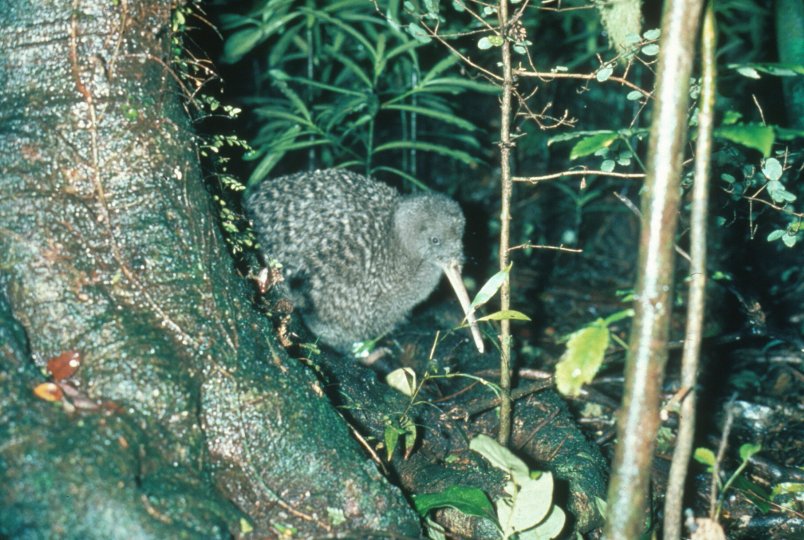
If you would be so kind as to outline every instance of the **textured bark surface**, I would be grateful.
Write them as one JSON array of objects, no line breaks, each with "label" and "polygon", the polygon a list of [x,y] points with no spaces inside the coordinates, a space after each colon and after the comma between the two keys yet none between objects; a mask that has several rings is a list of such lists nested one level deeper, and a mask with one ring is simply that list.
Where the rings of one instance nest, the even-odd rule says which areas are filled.
[{"label": "textured bark surface", "polygon": [[659,400],[666,360],[673,287],[675,233],[680,199],[680,181],[687,127],[688,90],[702,5],[702,0],[669,0],[664,6],[656,89],[646,169],[646,179],[642,194],[642,227],[639,250],[639,266],[634,305],[635,311],[626,364],[625,385],[622,407],[618,415],[617,431],[618,439],[613,462],[608,501],[609,512],[605,534],[608,539],[638,538],[645,526],[651,466],[659,423]]},{"label": "textured bark surface", "polygon": [[[268,321],[253,310],[246,288],[224,250],[201,179],[194,139],[167,66],[170,37],[169,4],[155,1],[12,1],[0,10],[0,228],[0,299],[2,303],[0,376],[3,392],[0,401],[0,536],[107,538],[229,537],[250,526],[263,535],[277,535],[276,525],[296,528],[300,535],[335,535],[374,529],[417,535],[419,522],[398,491],[387,483],[363,455],[310,373],[274,347]],[[81,356],[82,366],[66,384],[77,391],[70,401],[84,404],[75,412],[34,397],[31,389],[48,378],[41,370],[48,360],[69,350]]]}]

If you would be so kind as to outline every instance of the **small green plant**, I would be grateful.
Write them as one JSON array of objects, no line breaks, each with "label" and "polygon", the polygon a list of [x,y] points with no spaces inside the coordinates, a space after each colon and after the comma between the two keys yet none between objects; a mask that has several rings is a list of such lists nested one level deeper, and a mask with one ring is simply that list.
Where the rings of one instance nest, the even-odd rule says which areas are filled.
[{"label": "small green plant", "polygon": [[605,319],[600,319],[574,332],[567,337],[567,348],[555,368],[555,377],[557,388],[562,394],[575,397],[579,395],[582,385],[592,381],[601,367],[611,337],[617,338],[609,330],[610,325],[623,319],[633,316],[633,309],[628,309],[614,313]]},{"label": "small green plant", "polygon": [[[763,449],[760,444],[747,443],[740,446],[739,453],[741,463],[729,477],[725,483],[721,483],[720,477],[716,479],[720,489],[714,514],[710,518],[716,520],[721,512],[723,502],[726,494],[733,484],[741,478],[742,473],[747,466],[751,457]],[[694,457],[695,460],[707,466],[707,472],[714,473],[715,467],[717,460],[715,453],[710,449],[703,447],[695,448]]]},{"label": "small green plant", "polygon": [[[171,26],[171,51],[170,68],[181,89],[187,110],[194,122],[199,123],[213,116],[233,120],[240,116],[241,110],[234,106],[221,103],[209,83],[217,78],[211,61],[188,50],[187,32],[192,31],[191,20],[204,20],[198,0],[193,0],[178,6],[173,10]],[[233,198],[237,197],[246,186],[228,170],[230,158],[226,156],[224,150],[235,149],[241,152],[252,151],[247,142],[237,135],[212,134],[208,135],[199,135],[197,140],[199,153],[205,162],[205,166],[212,172],[210,180],[215,183],[213,199],[217,207],[225,240],[234,255],[255,247],[254,234],[246,224],[243,217],[232,203]],[[126,113],[132,121],[136,121],[139,114],[136,106],[131,105]],[[180,170],[173,173],[180,176]],[[218,86],[217,92],[222,92]]]},{"label": "small green plant", "polygon": [[480,489],[471,487],[453,486],[441,492],[414,496],[414,502],[418,512],[425,517],[431,509],[443,507],[454,508],[466,514],[487,519],[495,523],[503,540],[548,540],[557,537],[563,529],[566,519],[564,512],[553,503],[553,481],[551,473],[531,471],[523,461],[493,439],[484,435],[479,435],[470,442],[470,448],[488,460],[491,465],[504,471],[508,480],[504,488],[504,495],[497,499],[492,506],[487,495]]}]

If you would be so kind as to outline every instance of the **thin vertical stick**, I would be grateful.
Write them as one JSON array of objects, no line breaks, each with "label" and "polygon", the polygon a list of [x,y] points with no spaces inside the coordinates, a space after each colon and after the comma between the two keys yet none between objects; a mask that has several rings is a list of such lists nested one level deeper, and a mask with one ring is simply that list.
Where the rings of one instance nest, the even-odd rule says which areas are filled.
[{"label": "thin vertical stick", "polygon": [[679,428],[669,476],[665,502],[664,540],[680,540],[685,479],[692,450],[695,427],[696,387],[705,303],[708,199],[709,193],[710,160],[714,114],[716,78],[716,32],[713,2],[710,0],[704,15],[701,44],[702,84],[698,119],[699,127],[695,158],[695,172],[691,216],[690,261],[690,278],[685,340],[682,361],[681,386],[688,391],[681,405]]},{"label": "thin vertical stick", "polygon": [[[500,270],[504,271],[509,265],[510,225],[510,206],[512,194],[512,180],[510,166],[510,150],[512,145],[510,135],[511,100],[513,87],[510,44],[508,38],[508,0],[500,0],[498,13],[501,36],[503,40],[501,47],[503,74],[501,105],[500,151],[501,161],[501,223],[499,256]],[[511,382],[511,370],[510,359],[511,345],[510,320],[502,320],[500,337],[501,345],[500,372],[500,386],[502,390],[500,409],[500,425],[497,442],[507,446],[511,434],[512,406],[510,394]],[[510,301],[511,295],[510,280],[505,280],[501,288],[501,311],[510,310]]]}]

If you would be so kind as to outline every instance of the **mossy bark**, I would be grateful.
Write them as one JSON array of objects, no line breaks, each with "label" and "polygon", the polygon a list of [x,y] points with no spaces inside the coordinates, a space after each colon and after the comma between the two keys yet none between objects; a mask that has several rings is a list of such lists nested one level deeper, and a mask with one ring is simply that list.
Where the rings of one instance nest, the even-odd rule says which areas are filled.
[{"label": "mossy bark", "polygon": [[[53,0],[9,0],[0,11],[0,179],[0,384],[3,388],[0,404],[0,536],[107,538],[229,537],[253,526],[257,535],[268,536],[287,526],[303,536],[352,534],[386,530],[399,534],[418,534],[418,520],[402,497],[365,458],[310,373],[275,347],[268,320],[253,310],[249,292],[225,252],[201,178],[194,137],[169,70],[170,5],[159,1]],[[67,400],[83,404],[75,410],[36,398],[31,389],[48,378],[41,368],[67,350],[81,357],[81,368],[63,384],[74,390]]]}]

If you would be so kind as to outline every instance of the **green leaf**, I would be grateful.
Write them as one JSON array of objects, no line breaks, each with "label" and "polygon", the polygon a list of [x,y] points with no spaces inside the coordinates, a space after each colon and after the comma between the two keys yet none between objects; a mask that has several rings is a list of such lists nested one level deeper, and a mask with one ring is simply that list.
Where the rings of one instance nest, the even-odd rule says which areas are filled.
[{"label": "green leaf", "polygon": [[720,177],[723,181],[729,184],[733,184],[736,182],[736,178],[732,175],[727,173],[722,173]]},{"label": "green leaf", "polygon": [[404,418],[403,427],[405,433],[404,438],[405,454],[404,456],[406,460],[409,457],[413,450],[417,441],[417,425],[409,418]]},{"label": "green leaf", "polygon": [[432,39],[425,29],[419,25],[415,23],[407,24],[407,30],[410,35],[420,43],[429,43]]},{"label": "green leaf", "polygon": [[642,47],[641,52],[647,56],[654,56],[658,55],[659,51],[659,44],[651,43]]},{"label": "green leaf", "polygon": [[626,95],[626,99],[630,101],[635,101],[641,99],[643,95],[642,92],[641,92],[637,90],[633,90]]},{"label": "green leaf", "polygon": [[519,486],[524,482],[530,480],[530,472],[526,464],[509,450],[493,439],[482,434],[477,436],[470,441],[470,449],[480,454],[494,466],[508,473]]},{"label": "green leaf", "polygon": [[781,163],[775,158],[770,158],[766,159],[763,165],[762,170],[763,174],[770,180],[779,180],[783,173],[783,169]]},{"label": "green leaf", "polygon": [[509,273],[512,266],[512,262],[507,268],[498,272],[494,275],[484,284],[476,295],[471,304],[470,307],[475,308],[479,307],[488,302],[497,292],[502,285],[509,277]]},{"label": "green leaf", "polygon": [[584,138],[576,143],[573,147],[570,153],[570,160],[573,160],[590,155],[601,149],[609,147],[619,136],[617,132],[604,132],[589,136]]},{"label": "green leaf", "polygon": [[394,104],[390,105],[384,105],[380,108],[387,110],[396,110],[410,112],[436,119],[456,126],[467,131],[474,131],[478,128],[470,122],[453,114],[428,108],[418,106],[399,104]]},{"label": "green leaf", "polygon": [[511,497],[497,501],[497,515],[506,536],[533,528],[546,518],[552,508],[553,490],[553,479],[551,473],[544,473],[537,479],[527,478],[515,488],[510,482],[504,489]]},{"label": "green leaf", "polygon": [[492,46],[491,41],[488,36],[484,36],[479,39],[477,43],[477,47],[482,50],[486,50],[491,48]]},{"label": "green leaf", "polygon": [[611,172],[615,169],[616,163],[615,161],[610,159],[605,159],[601,164],[601,171],[606,172]]},{"label": "green leaf", "polygon": [[489,94],[495,94],[499,92],[499,87],[491,84],[478,81],[468,80],[455,77],[442,77],[430,80],[423,87],[432,93],[431,86],[437,86],[444,92],[443,87],[453,92],[464,89],[476,91]]},{"label": "green leaf", "polygon": [[741,445],[739,449],[739,454],[742,461],[747,461],[754,455],[759,452],[762,448],[761,444],[747,443]]},{"label": "green leaf", "polygon": [[391,424],[387,424],[385,427],[384,436],[384,441],[386,449],[386,455],[389,462],[392,458],[397,445],[400,434],[400,430]]},{"label": "green leaf", "polygon": [[521,532],[517,536],[518,540],[550,540],[558,537],[563,530],[566,520],[566,514],[557,506],[553,505],[549,513],[545,519],[534,528]]},{"label": "green leaf", "polygon": [[395,369],[386,376],[386,383],[392,388],[408,396],[413,396],[417,386],[417,380],[416,373],[409,367]]},{"label": "green leaf", "polygon": [[651,41],[657,40],[661,35],[661,29],[655,28],[654,29],[650,29],[644,32],[643,35],[644,39]]},{"label": "green leaf", "polygon": [[769,157],[775,137],[774,131],[771,127],[754,124],[736,124],[729,126],[723,126],[714,130],[714,136],[725,139],[737,144],[760,151],[764,157]]},{"label": "green leaf", "polygon": [[790,141],[799,138],[804,138],[804,129],[795,129],[785,128],[777,126],[773,126],[775,132],[778,140],[783,141]]},{"label": "green leaf", "polygon": [[760,79],[759,72],[765,73],[771,75],[785,77],[792,77],[804,75],[804,65],[800,64],[770,63],[749,63],[745,64],[728,64],[727,68],[735,70],[742,75],[756,79]]},{"label": "green leaf", "polygon": [[787,233],[784,229],[777,229],[773,231],[767,236],[767,241],[770,242],[775,241],[781,238]]},{"label": "green leaf", "polygon": [[438,144],[415,141],[393,141],[377,146],[374,153],[380,153],[385,151],[414,149],[431,152],[446,156],[469,165],[476,165],[479,159],[463,151],[456,150],[446,146]]},{"label": "green leaf", "polygon": [[[353,96],[359,96],[366,100],[366,90],[356,90],[328,84],[302,77],[286,77],[288,81],[296,82],[308,87],[324,90],[338,94]],[[349,71],[353,72],[367,87],[371,89],[372,83],[366,74],[361,71],[354,71],[352,63],[348,58],[333,54],[334,57],[342,61]]]},{"label": "green leaf", "polygon": [[413,494],[414,505],[418,513],[423,516],[433,509],[447,507],[456,509],[465,514],[485,518],[496,522],[494,509],[486,494],[480,488],[459,486],[452,486],[440,492],[425,494]]},{"label": "green leaf", "polygon": [[771,498],[774,500],[778,497],[784,495],[796,495],[804,493],[804,483],[796,482],[783,482],[776,485],[772,488]]},{"label": "green leaf", "polygon": [[605,66],[597,71],[596,76],[596,80],[600,82],[604,82],[610,78],[614,71],[611,66]]},{"label": "green leaf", "polygon": [[794,247],[797,241],[797,235],[787,234],[782,237],[782,242],[789,248],[790,248]]},{"label": "green leaf", "polygon": [[495,34],[490,36],[489,35],[489,40],[492,46],[498,47],[503,45],[504,41],[504,39],[499,35]]},{"label": "green leaf", "polygon": [[457,64],[459,60],[456,56],[448,55],[438,62],[431,68],[426,73],[421,80],[421,83],[425,84],[431,81],[441,74]]},{"label": "green leaf", "polygon": [[531,318],[524,314],[518,311],[514,310],[505,310],[503,311],[498,311],[494,313],[477,318],[477,322],[487,321],[494,320],[510,320],[531,321]]},{"label": "green leaf", "polygon": [[796,196],[792,193],[786,190],[785,186],[778,180],[770,180],[767,184],[767,190],[774,202],[779,203],[792,202],[796,200]]},{"label": "green leaf", "polygon": [[264,37],[261,27],[254,27],[238,31],[231,35],[226,41],[224,46],[223,57],[224,62],[230,63],[234,63],[238,61],[246,54],[254,48]]},{"label": "green leaf", "polygon": [[695,449],[693,456],[695,460],[702,464],[707,465],[713,468],[716,462],[716,457],[713,451],[707,448],[700,447]]},{"label": "green leaf", "polygon": [[588,130],[563,133],[559,135],[553,136],[548,139],[548,146],[558,142],[564,142],[581,138],[586,138],[594,135],[613,134],[618,135],[623,138],[637,137],[641,140],[648,135],[648,130],[644,128],[636,128],[634,129],[622,129],[617,131],[603,130]]},{"label": "green leaf", "polygon": [[379,166],[372,168],[372,175],[378,171],[385,171],[394,174],[416,186],[421,189],[426,191],[430,188],[418,179],[412,176],[406,172],[399,169],[393,167],[383,166]]},{"label": "green leaf", "polygon": [[608,326],[615,323],[620,321],[634,316],[635,312],[633,308],[629,308],[614,313],[608,316],[604,321],[607,327]]},{"label": "green leaf", "polygon": [[567,348],[555,369],[555,375],[557,388],[562,394],[570,396],[577,396],[583,384],[590,382],[594,378],[603,362],[604,356],[609,343],[610,336],[608,328],[602,319],[598,319],[595,323],[573,333],[567,342]]},{"label": "green leaf", "polygon": [[237,62],[247,53],[259,43],[267,39],[278,31],[284,29],[288,23],[294,19],[302,16],[301,12],[292,12],[271,21],[267,24],[260,27],[238,31],[229,38],[224,47],[224,61],[231,63]]},{"label": "green leaf", "polygon": [[760,79],[761,77],[755,68],[748,66],[741,66],[736,69],[739,74],[747,78],[754,79]]}]

